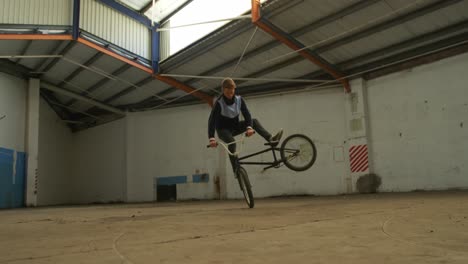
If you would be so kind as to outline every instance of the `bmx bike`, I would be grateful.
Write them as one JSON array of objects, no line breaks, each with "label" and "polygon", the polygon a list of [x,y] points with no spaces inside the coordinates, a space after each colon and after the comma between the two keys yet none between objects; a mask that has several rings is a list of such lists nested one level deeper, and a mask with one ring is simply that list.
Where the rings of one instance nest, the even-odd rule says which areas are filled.
[{"label": "bmx bike", "polygon": [[[266,149],[245,156],[239,157],[246,135],[242,134],[241,138],[230,143],[225,143],[218,141],[218,144],[222,145],[228,154],[235,157],[235,160],[233,166],[234,173],[239,183],[240,188],[243,193],[246,202],[250,209],[254,207],[254,199],[252,189],[247,171],[245,169],[242,165],[268,165],[262,169],[264,171],[271,168],[278,168],[284,165],[294,171],[304,171],[310,168],[316,160],[317,156],[317,151],[314,143],[310,138],[302,134],[294,134],[289,136],[284,139],[279,147],[277,147],[280,142],[274,143],[265,143]],[[262,162],[244,161],[247,159],[271,151],[273,159],[268,162]],[[240,142],[239,151],[232,153],[229,151],[228,146]],[[211,145],[207,145],[208,149]],[[278,158],[277,152],[279,152],[279,156]]]}]

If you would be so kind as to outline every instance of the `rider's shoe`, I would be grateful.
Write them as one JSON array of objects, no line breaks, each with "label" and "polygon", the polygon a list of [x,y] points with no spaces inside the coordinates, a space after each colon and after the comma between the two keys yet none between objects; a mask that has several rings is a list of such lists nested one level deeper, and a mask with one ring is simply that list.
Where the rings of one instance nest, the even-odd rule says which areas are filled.
[{"label": "rider's shoe", "polygon": [[283,133],[283,129],[280,129],[275,135],[270,138],[269,143],[273,146],[279,145],[277,144],[279,143]]}]

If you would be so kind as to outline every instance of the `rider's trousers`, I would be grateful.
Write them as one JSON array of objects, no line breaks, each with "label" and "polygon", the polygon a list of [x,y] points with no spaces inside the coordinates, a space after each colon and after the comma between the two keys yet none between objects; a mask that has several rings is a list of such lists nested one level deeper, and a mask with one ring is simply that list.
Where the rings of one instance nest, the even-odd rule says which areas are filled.
[{"label": "rider's trousers", "polygon": [[[240,134],[245,132],[247,130],[247,126],[245,122],[246,121],[243,121],[239,122],[239,126],[233,130],[225,129],[217,129],[217,133],[219,138],[226,143],[230,143],[234,141],[235,141],[234,136],[236,136]],[[252,122],[252,126],[255,131],[260,135],[268,142],[271,138],[271,134],[266,130],[263,127],[257,119],[253,119]],[[236,152],[236,144],[230,144],[228,147],[229,151],[232,153]],[[236,157],[230,155],[230,159],[234,171],[235,167]]]}]

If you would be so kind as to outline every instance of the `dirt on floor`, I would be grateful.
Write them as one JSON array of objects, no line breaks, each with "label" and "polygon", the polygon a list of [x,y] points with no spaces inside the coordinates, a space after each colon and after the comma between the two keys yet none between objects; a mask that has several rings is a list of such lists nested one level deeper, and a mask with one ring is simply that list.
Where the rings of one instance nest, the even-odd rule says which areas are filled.
[{"label": "dirt on floor", "polygon": [[244,201],[211,201],[59,207],[7,210],[0,210],[0,263],[214,263],[361,263],[457,263],[468,264],[468,192],[423,192],[402,194],[376,194],[326,197],[309,197],[257,199],[255,209],[248,209]]}]

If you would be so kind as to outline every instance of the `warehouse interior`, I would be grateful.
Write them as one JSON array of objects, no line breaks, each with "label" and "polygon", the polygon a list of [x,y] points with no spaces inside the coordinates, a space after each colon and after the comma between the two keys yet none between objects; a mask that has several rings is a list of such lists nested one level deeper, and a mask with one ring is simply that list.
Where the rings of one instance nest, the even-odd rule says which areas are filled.
[{"label": "warehouse interior", "polygon": [[[0,4],[0,220],[0,234],[13,240],[0,239],[0,263],[80,262],[73,257],[80,254],[85,262],[134,263],[212,263],[242,261],[264,262],[373,263],[380,261],[386,263],[466,263],[468,256],[462,249],[468,238],[468,211],[462,204],[467,201],[468,175],[468,74],[468,0],[336,0],[327,2],[315,0],[174,0],[2,0]],[[224,78],[232,78],[252,114],[269,132],[284,131],[283,139],[295,134],[307,135],[315,144],[317,157],[311,168],[295,172],[285,166],[264,170],[259,166],[246,166],[257,204],[255,209],[246,209],[243,193],[231,168],[229,156],[223,148],[208,149],[207,127],[211,109],[223,93],[221,83]],[[255,153],[264,147],[264,139],[254,134],[240,146],[243,154]],[[176,16],[186,17],[193,12],[206,19],[177,24]],[[22,239],[30,233],[38,240],[55,245],[51,248]],[[243,2],[239,12],[227,15],[232,2]],[[271,153],[256,156],[256,161],[270,161]],[[212,23],[218,26],[205,34],[201,28]],[[194,29],[195,37],[191,39],[183,29]],[[185,252],[175,256],[167,254],[175,249]],[[23,244],[27,245],[16,256],[13,252]],[[218,15],[210,21],[208,13]]]}]

